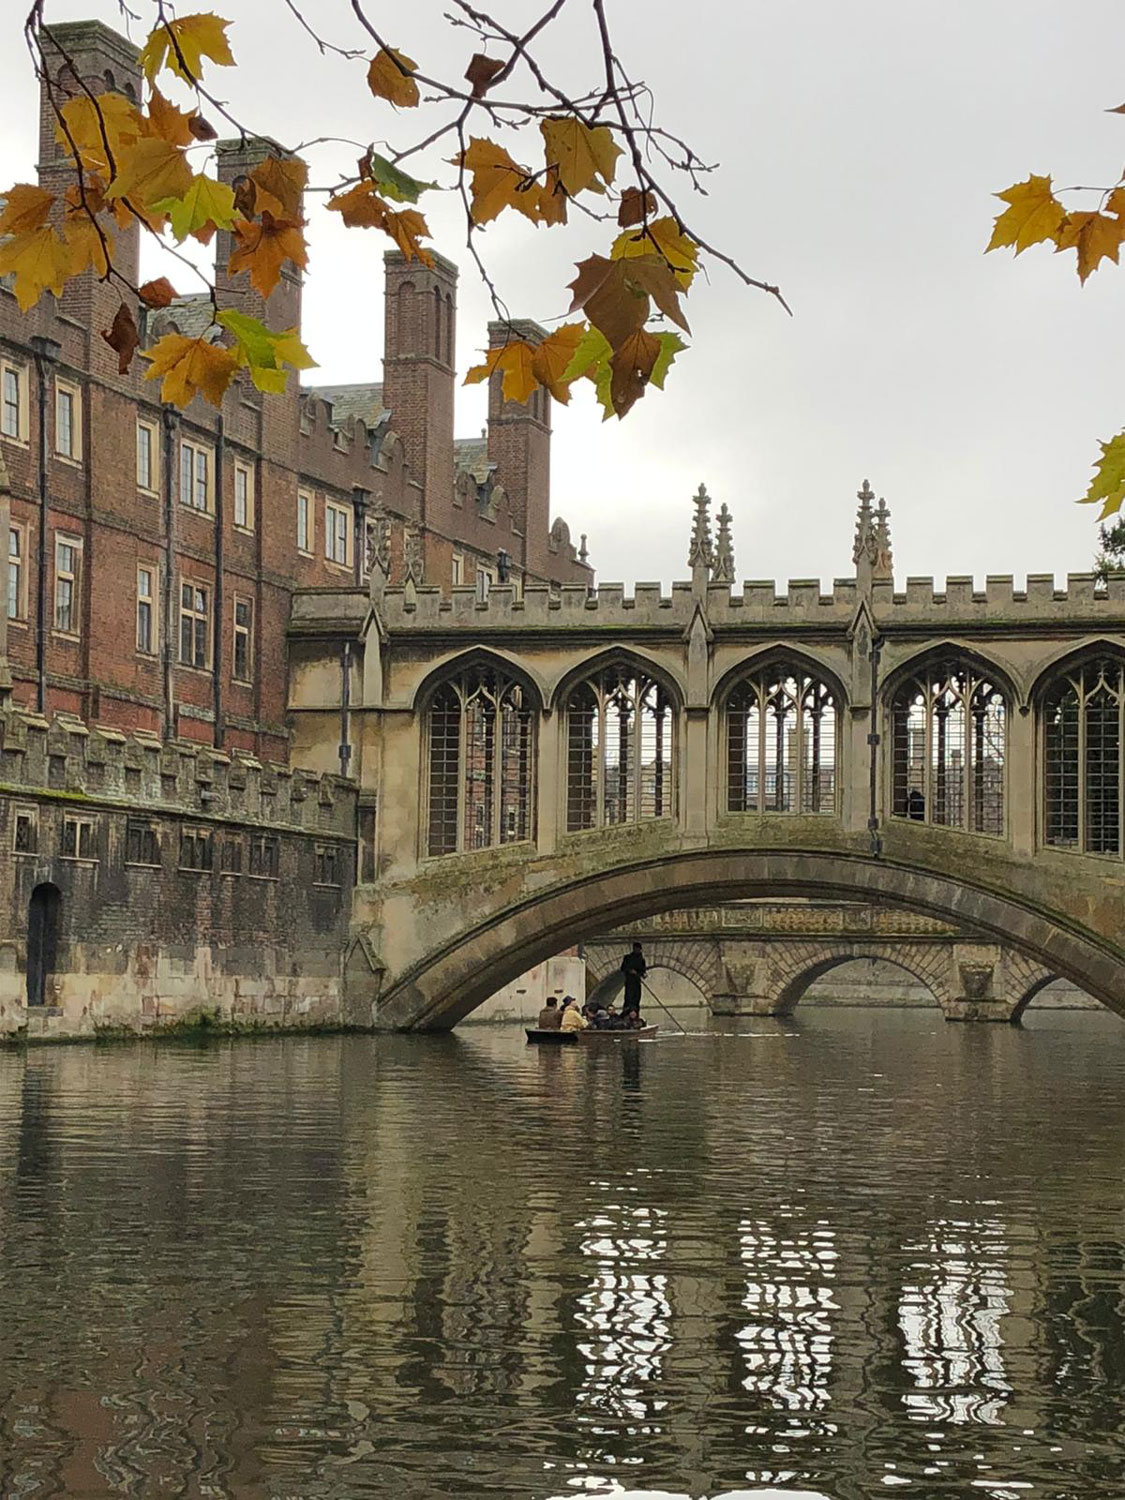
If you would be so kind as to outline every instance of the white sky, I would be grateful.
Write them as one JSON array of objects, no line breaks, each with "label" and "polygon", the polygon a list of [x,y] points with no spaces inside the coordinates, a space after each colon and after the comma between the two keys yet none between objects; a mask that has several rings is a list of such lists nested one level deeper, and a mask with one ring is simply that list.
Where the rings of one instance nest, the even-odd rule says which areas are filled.
[{"label": "white sky", "polygon": [[[686,300],[694,347],[624,421],[602,424],[590,390],[577,388],[570,409],[556,407],[552,511],[586,533],[601,580],[685,577],[691,494],[700,480],[731,507],[740,577],[848,575],[856,488],[866,475],[891,506],[897,575],[1085,570],[1096,546],[1093,510],[1072,503],[1085,487],[1098,442],[1125,426],[1125,393],[1117,347],[1125,311],[1125,273],[1108,264],[1080,289],[1072,255],[983,253],[998,205],[990,194],[1037,171],[1064,185],[1114,181],[1125,157],[1125,117],[1103,112],[1125,99],[1125,8],[1111,0],[914,0],[769,0],[609,0],[618,53],[656,89],[659,120],[721,166],[703,199],[677,188],[682,213],[759,277],[780,282],[796,317],[716,266]],[[369,98],[361,64],[321,59],[280,0],[219,0],[241,69],[211,75],[245,124],[288,143],[326,134],[407,144],[419,134],[416,121]],[[342,227],[314,206],[304,328],[323,383],[381,378],[383,236]],[[608,244],[611,230],[573,216],[569,229],[491,226],[479,243],[514,314],[552,323],[566,313],[573,262]],[[0,185],[33,175],[36,90],[22,40],[23,0],[0,0]],[[475,43],[442,22],[443,0],[369,1],[368,11],[391,40],[426,68],[460,72]],[[477,362],[490,306],[469,262],[452,194],[423,200],[436,247],[460,263],[459,367]],[[570,86],[594,79],[578,26],[567,26],[541,55]],[[363,45],[347,0],[302,0],[323,35],[347,45]],[[96,16],[120,26],[116,0],[48,0],[49,19]],[[483,388],[459,391],[459,436],[483,424]],[[327,186],[357,155],[348,147],[315,158],[313,181]],[[496,0],[496,11],[515,26],[538,12],[536,0]],[[446,148],[414,170],[450,181]],[[585,26],[590,9],[570,0]]]}]

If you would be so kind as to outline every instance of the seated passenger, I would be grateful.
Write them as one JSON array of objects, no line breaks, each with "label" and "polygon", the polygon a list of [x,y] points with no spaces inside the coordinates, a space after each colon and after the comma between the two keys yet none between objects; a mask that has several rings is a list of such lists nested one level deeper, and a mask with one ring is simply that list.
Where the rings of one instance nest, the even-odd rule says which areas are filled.
[{"label": "seated passenger", "polygon": [[599,1029],[615,1030],[621,1028],[621,1018],[614,1006],[610,1005],[601,1011],[596,1019],[595,1024]]},{"label": "seated passenger", "polygon": [[631,1007],[625,1010],[622,1020],[623,1026],[627,1029],[641,1029],[645,1024],[640,1014],[639,1010],[635,1007]]},{"label": "seated passenger", "polygon": [[560,1030],[565,1031],[580,1031],[586,1029],[589,1024],[583,1015],[576,999],[571,996],[566,996],[563,1003],[563,1011]]},{"label": "seated passenger", "polygon": [[560,1029],[562,1018],[562,1012],[558,1006],[557,999],[552,996],[547,999],[545,1004],[539,1013],[537,1025],[540,1030],[551,1030]]}]

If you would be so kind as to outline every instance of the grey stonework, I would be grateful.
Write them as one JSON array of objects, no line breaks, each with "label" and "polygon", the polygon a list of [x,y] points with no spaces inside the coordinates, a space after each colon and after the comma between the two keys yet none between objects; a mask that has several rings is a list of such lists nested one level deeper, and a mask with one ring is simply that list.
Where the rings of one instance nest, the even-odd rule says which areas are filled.
[{"label": "grey stonework", "polygon": [[[180,742],[89,729],[77,719],[46,720],[8,708],[0,718],[0,1034],[63,1037],[94,1035],[100,1030],[151,1031],[205,1011],[221,1020],[285,1027],[340,1022],[342,966],[354,873],[355,786],[332,776],[316,776]],[[35,935],[28,914],[46,895],[58,910],[51,954],[36,995]]]}]

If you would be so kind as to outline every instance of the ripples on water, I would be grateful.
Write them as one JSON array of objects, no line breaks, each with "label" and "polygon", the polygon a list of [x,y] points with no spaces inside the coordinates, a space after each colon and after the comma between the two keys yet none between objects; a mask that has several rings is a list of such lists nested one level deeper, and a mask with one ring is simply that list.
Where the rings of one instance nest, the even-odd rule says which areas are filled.
[{"label": "ripples on water", "polygon": [[1024,1029],[947,1026],[928,1012],[810,1011],[795,1024],[757,1023],[757,1031],[587,1050],[527,1048],[518,1032],[481,1027],[450,1038],[318,1039],[163,1047],[71,1048],[0,1054],[0,1476],[3,1496],[520,1497],[796,1497],[851,1500],[892,1494],[1050,1500],[1125,1497],[1123,1029],[1110,1015],[1061,1014]]}]

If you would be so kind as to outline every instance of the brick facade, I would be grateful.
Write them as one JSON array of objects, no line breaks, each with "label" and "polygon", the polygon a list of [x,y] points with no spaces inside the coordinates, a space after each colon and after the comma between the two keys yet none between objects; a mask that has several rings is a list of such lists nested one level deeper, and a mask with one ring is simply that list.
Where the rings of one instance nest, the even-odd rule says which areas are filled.
[{"label": "brick facade", "polygon": [[[70,713],[94,724],[287,761],[285,628],[293,589],[345,585],[364,573],[364,514],[380,506],[390,519],[393,582],[400,581],[407,551],[419,557],[425,584],[442,587],[498,577],[497,554],[506,553],[515,582],[585,583],[593,574],[549,509],[550,399],[543,393],[521,408],[491,392],[489,430],[482,440],[454,441],[456,267],[438,256],[430,269],[392,252],[386,256],[386,345],[383,383],[301,389],[294,379],[285,395],[262,396],[245,380],[236,381],[219,412],[198,399],[184,413],[162,406],[139,358],[125,377],[100,333],[110,326],[121,293],[87,274],[21,316],[9,287],[0,285],[0,452],[10,477],[12,564],[0,587],[11,582],[7,644],[14,702],[43,714]],[[139,95],[140,81],[133,46],[98,22],[54,27],[53,34],[89,88]],[[220,296],[280,327],[300,326],[301,279],[287,273],[266,306],[242,276],[231,280],[219,269]],[[138,318],[149,341],[171,328],[196,336],[210,323],[208,299],[184,296],[162,313]],[[64,188],[69,171],[55,140],[53,115],[41,106],[39,176],[45,187]],[[220,143],[217,173],[229,182],[278,147],[266,140]],[[131,275],[138,265],[138,230],[119,234],[116,257]],[[76,88],[60,55],[56,72],[59,89]],[[226,267],[226,236],[218,235],[217,266]]]}]

